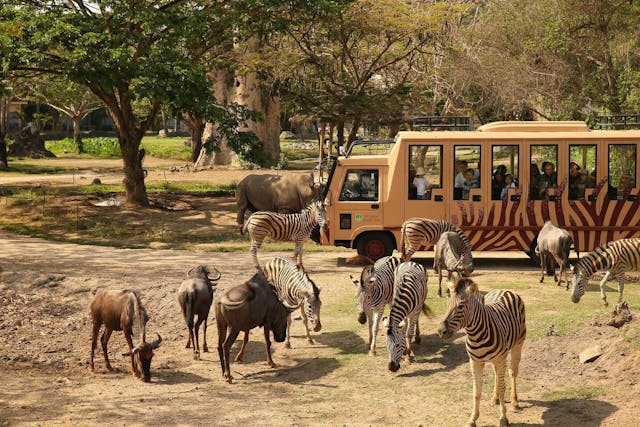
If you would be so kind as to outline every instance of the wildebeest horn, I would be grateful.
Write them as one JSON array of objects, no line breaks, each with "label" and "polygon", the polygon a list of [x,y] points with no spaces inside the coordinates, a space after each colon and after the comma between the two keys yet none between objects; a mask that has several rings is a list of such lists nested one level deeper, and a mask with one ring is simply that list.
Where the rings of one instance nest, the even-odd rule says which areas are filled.
[{"label": "wildebeest horn", "polygon": [[221,274],[217,268],[213,267],[212,267],[215,274],[214,276],[208,276],[210,280],[216,282],[221,278]]},{"label": "wildebeest horn", "polygon": [[135,355],[140,350],[138,346],[137,346],[133,348],[131,352],[126,355]]},{"label": "wildebeest horn", "polygon": [[151,345],[153,349],[157,349],[162,341],[162,339],[159,333],[157,333],[158,339],[152,342]]}]

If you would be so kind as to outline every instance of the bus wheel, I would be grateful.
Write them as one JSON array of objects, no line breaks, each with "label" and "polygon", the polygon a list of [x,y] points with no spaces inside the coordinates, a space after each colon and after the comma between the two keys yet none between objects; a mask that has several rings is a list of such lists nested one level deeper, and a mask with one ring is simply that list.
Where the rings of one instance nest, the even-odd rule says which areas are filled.
[{"label": "bus wheel", "polygon": [[393,240],[388,234],[380,232],[374,232],[372,233],[368,233],[359,238],[356,247],[358,255],[365,256],[375,261],[378,259],[392,254],[395,247]]}]

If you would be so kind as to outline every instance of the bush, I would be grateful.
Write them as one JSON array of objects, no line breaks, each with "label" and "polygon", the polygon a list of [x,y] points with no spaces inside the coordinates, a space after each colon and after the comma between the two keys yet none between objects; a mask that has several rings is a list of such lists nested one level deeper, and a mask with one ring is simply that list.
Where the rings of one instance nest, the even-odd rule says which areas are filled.
[{"label": "bush", "polygon": [[[121,155],[119,144],[116,138],[98,137],[94,138],[83,138],[82,142],[84,150],[84,153],[94,157],[120,157]],[[64,153],[76,153],[77,149],[76,145],[72,138],[67,138],[57,141],[47,141],[46,148],[48,149],[57,155]]]}]

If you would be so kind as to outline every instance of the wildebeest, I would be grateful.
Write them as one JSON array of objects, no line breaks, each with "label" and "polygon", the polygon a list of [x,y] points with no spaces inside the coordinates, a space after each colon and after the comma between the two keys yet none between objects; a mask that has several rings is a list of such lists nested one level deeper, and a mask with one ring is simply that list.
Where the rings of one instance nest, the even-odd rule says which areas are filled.
[{"label": "wildebeest", "polygon": [[[150,343],[146,342],[145,330],[148,317],[145,310],[140,301],[138,290],[104,290],[97,293],[90,306],[93,327],[90,366],[94,372],[94,353],[97,343],[97,338],[100,328],[104,323],[105,329],[101,337],[101,343],[107,369],[112,370],[107,353],[107,347],[112,331],[123,331],[126,340],[129,347],[129,353],[125,354],[131,356],[131,368],[132,374],[146,382],[150,381],[150,366],[153,355],[153,350],[157,349],[162,339],[158,333],[158,339]],[[134,322],[137,323],[140,335],[139,341],[134,348],[132,340]]]},{"label": "wildebeest", "polygon": [[[546,221],[538,235],[537,240],[537,246],[535,252],[539,256],[541,265],[541,270],[540,284],[544,281],[545,270],[548,275],[553,276],[557,286],[561,286],[563,273],[565,277],[566,288],[569,289],[569,283],[566,276],[569,265],[569,256],[571,247],[573,244],[573,240],[567,231],[557,227],[550,222],[552,221]],[[554,262],[558,264],[560,268],[559,276],[556,275]]]},{"label": "wildebeest", "polygon": [[449,231],[442,233],[435,247],[434,262],[434,270],[438,273],[439,280],[438,297],[442,296],[441,288],[442,274],[443,269],[447,271],[447,279],[456,283],[458,279],[464,276],[469,276],[473,271],[473,262],[471,252],[467,250],[465,244],[456,232]]},{"label": "wildebeest", "polygon": [[216,300],[215,309],[218,332],[218,351],[221,364],[223,377],[227,382],[231,383],[233,379],[230,372],[230,348],[242,330],[247,335],[250,330],[258,326],[263,327],[267,356],[267,363],[272,367],[276,367],[271,357],[269,332],[273,331],[275,342],[282,342],[286,339],[287,318],[290,312],[278,299],[270,284],[262,273],[258,271],[249,281],[223,291]]},{"label": "wildebeest", "polygon": [[[210,276],[212,274],[206,266],[200,265],[188,271],[186,279],[182,282],[178,291],[178,299],[188,330],[188,337],[186,349],[193,343],[194,359],[200,359],[200,350],[198,334],[200,325],[204,320],[203,343],[203,351],[208,353],[208,348],[206,338],[208,316],[213,298],[214,288],[221,276],[220,272],[214,267],[214,275]],[[194,326],[194,316],[198,314],[198,319]]]},{"label": "wildebeest", "polygon": [[243,233],[244,215],[247,210],[254,212],[263,211],[282,213],[299,213],[310,204],[313,199],[319,197],[321,192],[321,186],[314,183],[312,176],[308,174],[283,175],[265,174],[251,174],[242,179],[238,184],[236,190],[237,216],[237,222],[240,232]]}]

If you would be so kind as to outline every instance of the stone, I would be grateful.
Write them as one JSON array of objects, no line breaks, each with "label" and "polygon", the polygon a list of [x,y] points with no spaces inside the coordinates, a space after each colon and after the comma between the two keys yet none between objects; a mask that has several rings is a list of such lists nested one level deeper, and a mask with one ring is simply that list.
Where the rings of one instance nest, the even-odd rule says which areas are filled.
[{"label": "stone", "polygon": [[168,136],[168,132],[163,129],[162,129],[158,132],[158,136],[163,138]]},{"label": "stone", "polygon": [[602,349],[600,345],[595,345],[582,351],[579,355],[579,360],[582,364],[591,362],[595,360],[602,355]]},{"label": "stone", "polygon": [[98,178],[94,178],[91,183],[91,185],[100,185],[102,184],[100,179]]},{"label": "stone", "polygon": [[297,135],[294,133],[290,131],[282,131],[279,136],[279,139],[298,139]]}]

